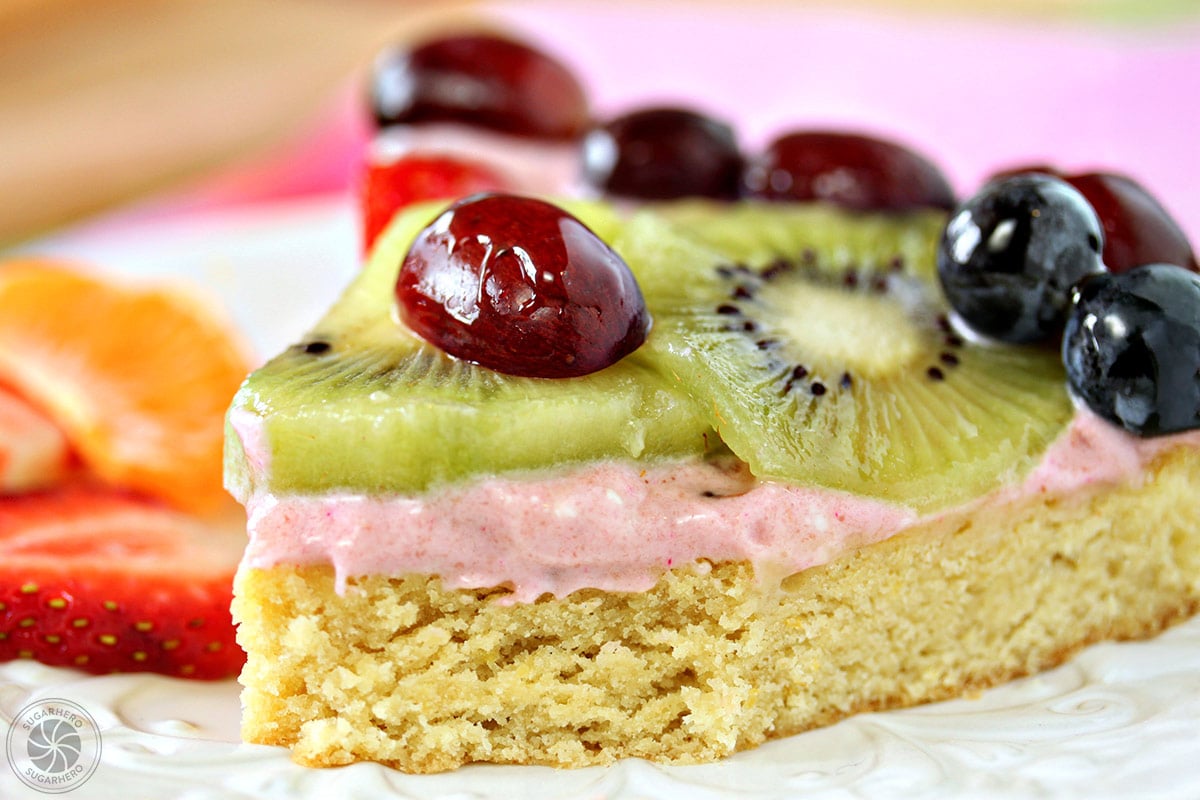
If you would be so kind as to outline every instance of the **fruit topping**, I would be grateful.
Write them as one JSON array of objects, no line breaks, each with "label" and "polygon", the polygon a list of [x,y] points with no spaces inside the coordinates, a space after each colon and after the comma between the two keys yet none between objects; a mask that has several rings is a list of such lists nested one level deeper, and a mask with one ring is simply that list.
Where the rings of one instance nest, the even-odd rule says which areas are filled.
[{"label": "fruit topping", "polygon": [[1100,220],[1105,236],[1103,260],[1108,271],[1115,273],[1124,272],[1144,264],[1159,263],[1172,264],[1199,272],[1196,256],[1181,227],[1156,198],[1139,183],[1130,177],[1110,172],[1062,173],[1051,167],[1041,165],[1006,171],[997,177],[1011,176],[1023,172],[1039,172],[1061,178],[1076,188],[1092,206]]},{"label": "fruit topping", "polygon": [[513,39],[487,34],[471,34],[438,38],[411,48],[396,48],[383,52],[375,63],[371,81],[371,106],[378,126],[444,121],[457,122],[533,138],[570,139],[582,135],[590,120],[586,94],[572,73],[561,63],[536,48]]},{"label": "fruit topping", "polygon": [[[749,464],[756,478],[852,491],[926,511],[962,502],[1025,474],[1073,416],[1060,357],[1053,350],[977,344],[955,334],[936,282],[934,251],[946,217],[940,210],[905,215],[848,213],[825,205],[696,203],[653,206],[624,219],[602,204],[572,204],[569,209],[618,251],[635,276],[655,323],[643,346],[608,368],[567,381],[512,377],[449,355],[417,335],[396,335],[396,276],[407,245],[427,228],[431,206],[417,207],[399,216],[356,281],[305,339],[254,374],[240,391],[231,416],[230,485],[241,496],[253,491],[415,491],[485,475],[611,458],[683,458],[728,451]],[[253,459],[241,455],[242,441],[265,444],[268,452]]]},{"label": "fruit topping", "polygon": [[249,359],[226,321],[217,318],[212,309],[180,291],[123,287],[65,265],[36,261],[16,261],[0,266],[0,378],[34,403],[59,425],[82,460],[82,466],[106,482],[158,496],[184,509],[208,512],[229,501],[222,485],[222,438],[224,411],[249,369]]},{"label": "fruit topping", "polygon": [[365,249],[369,249],[397,211],[415,203],[435,199],[455,199],[482,192],[506,189],[506,181],[492,169],[482,164],[447,155],[432,153],[411,153],[389,162],[368,164],[362,188],[363,196],[363,238]]},{"label": "fruit topping", "polygon": [[[510,376],[451,356],[420,337],[397,329],[396,276],[411,242],[446,205],[428,203],[400,214],[387,235],[381,238],[354,282],[305,337],[252,375],[234,400],[229,441],[229,486],[239,498],[264,488],[276,492],[416,492],[485,475],[609,459],[691,457],[718,439],[687,397],[675,390],[676,380],[647,363],[645,345],[606,369],[569,380],[545,380]],[[620,250],[622,220],[604,204],[563,201],[571,214]]]},{"label": "fruit topping", "polygon": [[451,355],[510,375],[551,378],[577,377],[608,367],[641,346],[649,330],[650,318],[635,278],[619,255],[573,215],[547,202],[518,196],[494,194],[470,197],[452,205],[417,236],[401,268],[396,286],[401,318],[410,329]]},{"label": "fruit topping", "polygon": [[732,199],[738,196],[742,159],[733,130],[729,125],[691,110],[679,108],[646,108],[618,117],[589,131],[583,142],[583,172],[588,183],[607,195],[647,200],[664,200],[688,197]]},{"label": "fruit topping", "polygon": [[1097,216],[1083,196],[1068,184],[1048,175],[1028,174],[993,181],[952,213],[937,250],[938,272],[946,298],[962,320],[976,332],[1004,342],[1029,343],[1051,340],[1062,332],[1072,287],[1083,277],[1104,270],[1100,256],[1104,237]]},{"label": "fruit topping", "polygon": [[0,500],[0,661],[30,657],[47,664],[73,667],[94,673],[148,671],[203,680],[236,676],[245,658],[236,642],[229,607],[232,597],[232,580],[245,539],[240,530],[217,529],[156,504],[113,489],[71,485]]},{"label": "fruit topping", "polygon": [[1138,435],[1151,436],[1200,428],[1200,276],[1174,265],[1152,264],[1119,274],[1101,274],[1085,279],[1076,289],[1063,337],[1062,354],[1070,384],[1075,393],[1098,415]]},{"label": "fruit topping", "polygon": [[815,131],[801,131],[783,135],[770,144],[762,154],[748,163],[743,176],[744,192],[750,197],[779,201],[824,201],[857,211],[908,211],[921,208],[951,209],[955,203],[954,193],[941,171],[928,159],[897,143],[859,134]]}]

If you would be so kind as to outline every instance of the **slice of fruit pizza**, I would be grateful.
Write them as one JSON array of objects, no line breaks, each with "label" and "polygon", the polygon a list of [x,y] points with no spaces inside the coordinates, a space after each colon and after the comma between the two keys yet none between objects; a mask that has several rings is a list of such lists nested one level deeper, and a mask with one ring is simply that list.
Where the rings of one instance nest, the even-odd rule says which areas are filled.
[{"label": "slice of fruit pizza", "polygon": [[[248,509],[250,541],[235,585],[247,740],[288,745],[301,763],[332,766],[366,758],[421,772],[481,761],[579,766],[633,756],[678,763],[708,760],[857,712],[938,700],[1054,665],[1091,641],[1149,636],[1200,606],[1200,385],[1200,281],[1185,239],[1183,264],[1106,270],[1105,236],[1140,237],[1145,229],[1119,192],[1107,205],[1043,169],[993,181],[960,205],[934,164],[900,145],[852,134],[800,130],[745,158],[728,126],[684,109],[652,109],[595,126],[579,140],[581,170],[592,190],[614,203],[489,194],[408,208],[374,242],[367,266],[305,338],[249,377],[228,414],[226,483]],[[504,54],[472,37],[471,49],[433,42],[436,53],[474,53],[427,68],[422,49],[380,63],[442,103],[389,104],[383,122],[403,126],[414,156],[426,125],[491,125],[474,157],[485,162],[494,137],[546,133],[508,113],[523,89]],[[457,78],[497,105],[483,116],[429,88]],[[478,76],[482,57],[499,60],[497,86]],[[1167,260],[1147,241],[1137,257]]]},{"label": "slice of fruit pizza", "polygon": [[21,657],[96,673],[147,671],[192,678],[226,678],[237,673],[245,659],[235,640],[229,608],[233,573],[245,541],[220,482],[222,413],[250,364],[227,322],[181,291],[124,285],[79,266],[39,261],[12,261],[0,265],[0,380],[9,387],[0,392],[0,478],[0,662]]}]

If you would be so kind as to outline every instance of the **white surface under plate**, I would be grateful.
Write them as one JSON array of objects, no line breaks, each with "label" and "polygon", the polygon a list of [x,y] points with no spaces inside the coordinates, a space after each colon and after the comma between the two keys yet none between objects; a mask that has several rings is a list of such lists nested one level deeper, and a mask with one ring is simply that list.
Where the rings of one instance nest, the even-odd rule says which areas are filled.
[{"label": "white surface under plate", "polygon": [[[292,764],[284,750],[238,742],[238,686],[235,682],[203,683],[140,675],[93,677],[24,661],[0,665],[0,733],[6,733],[16,712],[34,699],[57,698],[80,704],[98,721],[104,741],[100,765],[89,781],[66,795],[81,800],[154,800],[170,798],[422,798],[426,800],[613,800],[830,798],[983,797],[1200,797],[1200,618],[1148,642],[1094,645],[1062,668],[965,699],[896,712],[859,715],[834,726],[781,740],[712,765],[666,769],[633,759],[608,768],[562,771],[541,768],[474,766],[443,775],[409,776],[371,763],[331,770],[309,770]],[[295,339],[312,323],[355,269],[357,245],[353,216],[343,200],[331,199],[131,227],[100,225],[35,245],[32,250],[75,257],[127,275],[182,277],[220,295],[261,354],[269,354]],[[43,797],[24,786],[6,766],[0,767],[0,799]]]}]

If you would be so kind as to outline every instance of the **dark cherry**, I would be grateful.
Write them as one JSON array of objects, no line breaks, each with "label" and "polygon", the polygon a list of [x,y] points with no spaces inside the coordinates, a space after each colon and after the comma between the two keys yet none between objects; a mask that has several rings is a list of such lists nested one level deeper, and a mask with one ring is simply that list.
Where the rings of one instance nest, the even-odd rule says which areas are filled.
[{"label": "dark cherry", "polygon": [[758,157],[751,160],[743,174],[743,190],[750,197],[783,201],[825,201],[858,211],[905,211],[928,207],[951,210],[955,204],[954,192],[940,169],[925,157],[897,143],[859,134],[817,131],[803,131],[786,134],[777,139]]},{"label": "dark cherry", "polygon": [[1174,265],[1151,264],[1118,275],[1102,273],[1084,280],[1074,292],[1072,306],[1063,337],[1062,351],[1068,379],[1074,391],[1095,413],[1141,436],[1153,436],[1200,428],[1200,276]]},{"label": "dark cherry", "polygon": [[732,126],[705,115],[685,108],[646,108],[623,115],[589,131],[583,142],[583,170],[587,182],[605,194],[645,200],[664,200],[688,197],[732,199],[738,196],[742,159]]},{"label": "dark cherry", "polygon": [[1139,266],[1152,263],[1169,263],[1195,271],[1200,271],[1195,255],[1182,229],[1157,200],[1137,182],[1123,175],[1095,172],[1068,176],[1067,180],[1085,196],[1095,209],[1105,230],[1104,261],[1110,272],[1124,272]]},{"label": "dark cherry", "polygon": [[1194,251],[1180,225],[1153,195],[1134,179],[1125,175],[1103,171],[1069,174],[1044,164],[1003,171],[997,177],[1024,172],[1038,172],[1059,177],[1074,186],[1092,205],[1100,219],[1105,234],[1104,263],[1111,273],[1121,273],[1145,264],[1156,263],[1173,264],[1196,272],[1200,270]]},{"label": "dark cherry", "polygon": [[371,105],[376,123],[380,126],[440,121],[458,122],[528,137],[554,139],[572,139],[582,134],[590,121],[586,94],[577,79],[563,64],[528,44],[491,34],[471,34],[434,39],[413,48],[396,48],[382,52],[375,62],[370,85]]},{"label": "dark cherry", "polygon": [[554,378],[581,376],[608,367],[639,347],[648,335],[650,318],[637,282],[623,259],[580,221],[558,207],[539,200],[505,194],[485,194],[466,198],[453,204],[418,235],[402,265],[396,287],[401,320],[413,331],[451,355],[511,375]]}]

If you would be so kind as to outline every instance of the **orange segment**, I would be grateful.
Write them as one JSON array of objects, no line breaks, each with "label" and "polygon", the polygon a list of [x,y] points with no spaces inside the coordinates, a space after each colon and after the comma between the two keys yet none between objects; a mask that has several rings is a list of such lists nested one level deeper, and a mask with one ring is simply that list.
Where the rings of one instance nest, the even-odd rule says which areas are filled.
[{"label": "orange segment", "polygon": [[192,512],[214,510],[225,498],[222,486],[222,438],[224,410],[250,367],[248,356],[226,321],[217,318],[212,309],[179,291],[123,286],[74,267],[45,261],[25,260],[0,265],[0,377],[45,410],[67,434],[86,467],[106,481],[158,496]]}]

